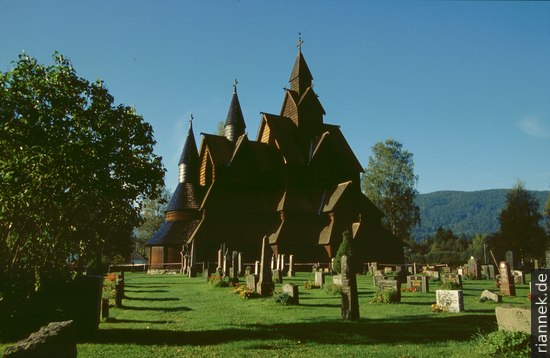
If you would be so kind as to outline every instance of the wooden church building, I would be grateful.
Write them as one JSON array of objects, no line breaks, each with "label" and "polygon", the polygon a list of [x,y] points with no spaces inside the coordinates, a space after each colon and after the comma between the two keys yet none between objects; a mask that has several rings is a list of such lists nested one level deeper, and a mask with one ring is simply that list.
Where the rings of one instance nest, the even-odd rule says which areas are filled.
[{"label": "wooden church building", "polygon": [[344,229],[352,232],[358,258],[364,262],[374,261],[392,263],[403,263],[403,243],[382,226],[381,220],[384,215],[360,190],[360,175],[364,170],[337,125],[324,123],[325,111],[313,88],[313,78],[299,45],[299,51],[290,76],[290,88],[285,89],[281,109],[278,114],[262,113],[258,133],[255,140],[248,137],[235,82],[233,95],[225,123],[225,135],[202,134],[200,151],[196,146],[191,124],[179,163],[179,183],[166,209],[166,222],[147,244],[151,247],[150,265],[181,261],[180,253],[191,256],[194,262],[214,262],[220,245],[225,244],[229,249],[242,252],[244,262],[252,262],[260,257],[262,237],[267,236],[274,254],[293,254],[296,262],[329,262],[339,247]]}]

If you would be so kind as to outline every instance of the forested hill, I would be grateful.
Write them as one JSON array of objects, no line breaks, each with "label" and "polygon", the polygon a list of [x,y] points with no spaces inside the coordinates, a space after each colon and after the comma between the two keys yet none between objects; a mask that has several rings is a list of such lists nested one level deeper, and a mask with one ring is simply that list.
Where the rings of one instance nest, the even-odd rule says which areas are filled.
[{"label": "forested hill", "polygon": [[[417,241],[422,239],[427,235],[433,235],[439,226],[450,229],[456,234],[465,234],[469,236],[478,233],[492,233],[497,231],[499,227],[498,217],[506,202],[507,189],[495,189],[471,192],[451,191],[442,191],[418,195],[416,201],[420,209],[421,221],[421,226],[416,228],[413,234]],[[549,191],[530,191],[531,194],[539,200],[541,213],[548,198]]]}]

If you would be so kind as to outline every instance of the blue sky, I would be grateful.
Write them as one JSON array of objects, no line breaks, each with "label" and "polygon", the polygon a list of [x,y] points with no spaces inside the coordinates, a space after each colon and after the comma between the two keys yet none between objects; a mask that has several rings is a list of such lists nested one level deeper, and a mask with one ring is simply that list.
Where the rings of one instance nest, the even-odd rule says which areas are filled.
[{"label": "blue sky", "polygon": [[276,1],[269,2],[235,1],[42,1],[0,0],[0,71],[7,71],[22,50],[44,63],[51,64],[51,54],[56,50],[70,58],[79,75],[90,80],[103,79],[117,102],[132,105],[154,127],[158,153],[167,169],[166,183],[171,189],[177,184],[177,165],[191,112],[198,143],[200,132],[215,132],[217,123],[225,119],[231,98],[234,77],[239,80],[238,91],[250,138],[256,137],[261,112],[278,113],[297,52],[298,31],[302,33],[304,55],[315,79],[315,89],[327,113],[324,121],[339,125],[362,164],[366,166],[374,143],[390,138],[398,139],[414,156],[419,192],[424,193],[440,190],[475,190],[510,187],[520,178],[528,189],[549,190],[550,183],[550,2],[388,1]]}]

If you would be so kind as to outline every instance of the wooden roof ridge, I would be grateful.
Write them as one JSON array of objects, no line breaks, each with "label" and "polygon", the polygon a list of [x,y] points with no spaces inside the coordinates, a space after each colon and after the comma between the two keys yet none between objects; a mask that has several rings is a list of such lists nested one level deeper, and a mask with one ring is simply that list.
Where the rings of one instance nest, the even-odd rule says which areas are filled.
[{"label": "wooden roof ridge", "polygon": [[[342,160],[346,160],[348,165],[353,169],[361,173],[364,172],[364,169],[355,155],[341,131],[339,126],[323,123],[323,129],[330,133],[329,139],[333,142],[334,146],[333,147],[340,152],[342,156]],[[321,141],[318,145],[320,148]],[[314,156],[311,157],[314,158]]]},{"label": "wooden roof ridge", "polygon": [[227,165],[232,157],[233,151],[233,144],[224,136],[217,135],[204,133],[201,132],[203,139],[201,146],[201,150],[200,159],[204,154],[204,152],[207,148],[213,163],[216,165]]},{"label": "wooden roof ridge", "polygon": [[262,113],[268,125],[278,147],[287,163],[304,163],[304,158],[299,148],[301,148],[300,143],[300,138],[297,127],[291,119],[287,117],[265,113]]},{"label": "wooden roof ridge", "polygon": [[308,102],[306,101],[311,101],[314,106],[319,106],[324,116],[326,113],[317,95],[313,89],[313,87],[309,86],[311,87],[308,87],[299,100],[298,105],[299,106]]},{"label": "wooden roof ridge", "polygon": [[242,143],[249,143],[249,140],[246,132],[245,134],[240,135],[235,143],[235,145],[232,154],[228,164],[230,166],[234,161],[239,152],[241,151],[244,144]]}]

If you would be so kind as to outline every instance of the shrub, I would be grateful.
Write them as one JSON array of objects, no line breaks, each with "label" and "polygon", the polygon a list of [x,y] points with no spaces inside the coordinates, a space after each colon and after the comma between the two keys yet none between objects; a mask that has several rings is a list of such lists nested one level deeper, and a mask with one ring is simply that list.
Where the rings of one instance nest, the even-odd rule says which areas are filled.
[{"label": "shrub", "polygon": [[530,344],[531,336],[522,332],[495,331],[485,335],[478,333],[474,338],[475,352],[480,356],[516,357],[529,356],[531,352],[531,348]]},{"label": "shrub", "polygon": [[399,293],[397,290],[393,289],[384,289],[382,290],[378,290],[375,294],[371,302],[376,303],[399,303]]},{"label": "shrub", "polygon": [[296,304],[294,297],[290,296],[290,294],[286,293],[276,293],[274,296],[275,302],[282,305],[292,305]]},{"label": "shrub", "polygon": [[103,284],[102,298],[114,298],[116,293],[115,291],[117,280],[118,278],[116,273],[110,273],[110,274],[104,277]]},{"label": "shrub", "polygon": [[305,281],[304,284],[304,288],[307,289],[319,289],[320,287],[321,286],[317,285],[313,282],[309,281]]},{"label": "shrub", "polygon": [[447,307],[438,305],[435,303],[431,305],[431,308],[432,312],[437,312],[435,313],[443,312],[447,311]]},{"label": "shrub", "polygon": [[332,284],[327,284],[329,285],[325,285],[324,290],[327,295],[339,295],[341,292],[341,287],[340,285]]},{"label": "shrub", "polygon": [[462,288],[457,282],[450,281],[446,281],[444,282],[440,282],[437,287],[437,289],[444,290],[458,290]]},{"label": "shrub", "polygon": [[242,298],[246,299],[253,298],[259,296],[259,295],[252,290],[247,286],[243,285],[239,285],[238,282],[234,287],[233,292],[239,294]]},{"label": "shrub", "polygon": [[348,258],[348,260],[351,260],[353,256],[353,248],[352,246],[351,235],[348,229],[343,232],[343,239],[335,256],[333,265],[332,270],[341,275],[341,257],[345,254]]},{"label": "shrub", "polygon": [[229,282],[225,279],[218,275],[212,275],[208,278],[208,282],[215,287],[228,287],[230,286]]}]

